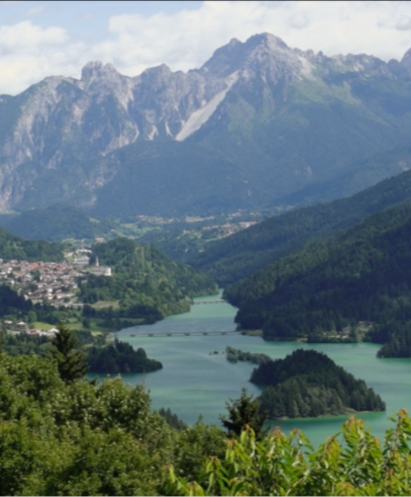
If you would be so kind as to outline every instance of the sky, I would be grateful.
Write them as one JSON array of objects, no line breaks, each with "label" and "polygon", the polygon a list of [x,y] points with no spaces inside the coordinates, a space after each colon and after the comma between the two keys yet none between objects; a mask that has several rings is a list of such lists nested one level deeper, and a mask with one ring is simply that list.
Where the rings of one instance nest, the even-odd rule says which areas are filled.
[{"label": "sky", "polygon": [[97,60],[112,64],[120,73],[130,76],[138,75],[147,68],[165,63],[173,70],[187,70],[199,67],[210,58],[215,50],[235,37],[243,42],[254,34],[268,32],[280,37],[290,46],[306,50],[322,51],[327,55],[362,53],[374,55],[386,61],[392,58],[399,60],[411,46],[411,1],[346,2],[286,1],[269,2],[265,1],[138,1],[0,1],[0,94],[17,94],[47,76],[61,75],[79,78],[83,67],[87,62]]}]

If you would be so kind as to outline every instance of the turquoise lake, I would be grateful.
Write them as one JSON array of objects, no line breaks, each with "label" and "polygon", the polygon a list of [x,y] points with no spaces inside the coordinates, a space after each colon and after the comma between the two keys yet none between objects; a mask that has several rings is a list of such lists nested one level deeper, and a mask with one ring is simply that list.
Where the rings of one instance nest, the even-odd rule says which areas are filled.
[{"label": "turquoise lake", "polygon": [[[228,331],[236,330],[234,320],[237,309],[226,303],[194,304],[190,312],[168,318],[153,325],[121,330],[115,335],[122,340],[129,342],[134,348],[143,347],[149,356],[163,362],[163,369],[146,375],[138,374],[123,375],[124,381],[132,385],[144,383],[151,394],[153,408],[168,407],[190,425],[195,423],[201,415],[207,423],[219,424],[219,416],[225,413],[225,404],[228,399],[238,398],[242,387],[246,387],[251,394],[259,395],[260,389],[248,381],[254,365],[244,363],[229,364],[223,353],[227,345],[246,351],[264,353],[275,359],[284,357],[297,348],[311,348],[323,352],[356,377],[362,379],[379,394],[387,404],[387,412],[361,415],[376,436],[382,437],[387,429],[393,426],[389,418],[401,408],[411,411],[411,359],[377,359],[376,355],[379,345],[366,343],[337,345],[333,344],[307,344],[284,342],[265,342],[262,338],[238,335],[141,337],[137,335],[148,333],[162,333]],[[297,427],[303,429],[313,443],[318,444],[340,431],[346,417],[272,422],[273,426],[281,426],[286,432]],[[213,301],[220,296],[197,298],[194,302]]]}]

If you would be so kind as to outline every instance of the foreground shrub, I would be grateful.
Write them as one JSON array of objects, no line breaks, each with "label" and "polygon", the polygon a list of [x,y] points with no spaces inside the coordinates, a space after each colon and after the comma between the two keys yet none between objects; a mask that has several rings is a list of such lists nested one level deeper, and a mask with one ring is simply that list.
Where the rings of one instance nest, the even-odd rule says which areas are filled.
[{"label": "foreground shrub", "polygon": [[409,444],[411,437],[411,422],[408,414],[403,410],[392,419],[397,422],[395,428],[387,431],[384,445],[367,429],[363,421],[351,417],[342,428],[342,444],[335,435],[329,439],[315,451],[302,432],[295,429],[288,437],[280,429],[273,431],[265,440],[257,441],[253,429],[245,428],[238,440],[228,440],[224,461],[212,456],[204,465],[201,477],[196,481],[191,481],[176,474],[173,467],[166,468],[164,476],[165,491],[169,495],[219,495],[223,496],[308,495],[410,495],[411,485],[411,460]]}]

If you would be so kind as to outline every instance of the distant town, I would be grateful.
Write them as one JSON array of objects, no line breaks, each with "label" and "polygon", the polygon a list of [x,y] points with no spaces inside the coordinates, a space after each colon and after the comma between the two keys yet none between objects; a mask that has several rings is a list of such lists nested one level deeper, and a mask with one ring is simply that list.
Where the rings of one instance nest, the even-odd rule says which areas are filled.
[{"label": "distant town", "polygon": [[111,276],[111,268],[107,266],[100,266],[98,258],[93,266],[89,265],[91,249],[80,249],[65,255],[73,262],[32,262],[15,260],[5,261],[0,258],[0,284],[6,284],[15,290],[22,296],[34,304],[45,303],[56,307],[65,306],[82,306],[83,304],[77,301],[78,279],[91,274],[105,276]]}]

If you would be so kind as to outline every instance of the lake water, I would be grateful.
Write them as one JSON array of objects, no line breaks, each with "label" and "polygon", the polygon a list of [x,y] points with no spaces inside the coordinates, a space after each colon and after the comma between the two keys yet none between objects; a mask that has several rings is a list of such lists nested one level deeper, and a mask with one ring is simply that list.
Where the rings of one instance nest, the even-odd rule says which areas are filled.
[{"label": "lake water", "polygon": [[[248,381],[254,365],[244,363],[233,364],[227,361],[223,353],[227,345],[246,351],[264,353],[275,359],[284,357],[297,348],[311,348],[325,353],[357,378],[361,378],[381,396],[387,405],[387,412],[361,415],[376,436],[382,438],[386,429],[394,426],[388,419],[401,408],[411,411],[411,359],[376,359],[378,345],[365,343],[355,344],[305,344],[285,342],[265,342],[262,338],[238,335],[141,337],[137,334],[154,333],[225,331],[235,331],[234,317],[237,309],[226,303],[193,305],[190,312],[168,318],[153,325],[122,330],[116,334],[121,340],[129,342],[134,348],[143,347],[149,357],[159,360],[163,363],[163,370],[145,375],[138,374],[124,375],[124,381],[133,385],[143,383],[150,390],[153,408],[168,407],[187,423],[194,424],[201,414],[207,423],[219,424],[219,416],[225,413],[225,404],[228,399],[239,398],[243,386],[250,392],[258,396],[260,389]],[[296,427],[303,429],[312,442],[317,445],[340,430],[346,417],[274,422],[275,426],[280,425],[286,432]],[[198,301],[213,301],[221,296],[213,296],[194,300]],[[130,333],[137,335],[131,338]]]}]

